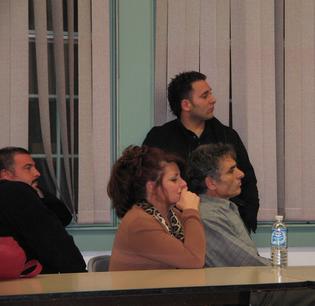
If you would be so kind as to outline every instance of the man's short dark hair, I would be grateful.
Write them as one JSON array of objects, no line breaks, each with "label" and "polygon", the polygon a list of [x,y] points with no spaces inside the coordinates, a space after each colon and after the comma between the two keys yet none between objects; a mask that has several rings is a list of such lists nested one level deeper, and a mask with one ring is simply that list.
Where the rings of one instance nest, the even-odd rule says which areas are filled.
[{"label": "man's short dark hair", "polygon": [[5,147],[0,149],[0,171],[3,170],[13,170],[14,166],[14,156],[17,154],[26,154],[30,155],[29,151],[21,147],[16,147],[10,146],[12,147]]},{"label": "man's short dark hair", "polygon": [[207,188],[205,182],[205,177],[210,177],[215,180],[218,180],[220,176],[219,169],[219,163],[222,158],[227,157],[231,157],[236,160],[236,154],[232,146],[228,144],[218,143],[216,144],[210,144],[202,145],[193,151],[189,159],[188,163],[187,178],[189,190],[198,194],[202,194],[206,192]]},{"label": "man's short dark hair", "polygon": [[181,114],[181,101],[184,99],[188,99],[191,97],[192,85],[193,82],[202,80],[206,80],[206,76],[200,72],[194,71],[187,72],[183,72],[175,76],[171,81],[168,86],[168,95],[169,105],[171,110],[176,117],[179,118]]}]

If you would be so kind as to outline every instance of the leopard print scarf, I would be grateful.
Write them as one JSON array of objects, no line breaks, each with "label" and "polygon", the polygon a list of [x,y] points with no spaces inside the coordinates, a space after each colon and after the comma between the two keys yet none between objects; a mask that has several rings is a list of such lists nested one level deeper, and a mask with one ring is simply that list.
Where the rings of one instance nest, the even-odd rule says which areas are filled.
[{"label": "leopard print scarf", "polygon": [[182,241],[184,241],[184,231],[181,224],[176,215],[171,208],[169,211],[169,215],[168,215],[171,225],[172,226],[169,226],[159,211],[152,205],[146,202],[142,202],[137,204],[137,206],[141,207],[145,212],[151,215],[161,224],[166,228],[168,232],[176,238]]}]

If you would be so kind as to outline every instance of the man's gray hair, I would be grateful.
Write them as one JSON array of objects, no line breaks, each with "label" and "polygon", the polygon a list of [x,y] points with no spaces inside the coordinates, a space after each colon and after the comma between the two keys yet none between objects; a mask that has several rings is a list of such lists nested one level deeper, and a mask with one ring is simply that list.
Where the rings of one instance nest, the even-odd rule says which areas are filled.
[{"label": "man's gray hair", "polygon": [[188,163],[187,178],[189,190],[198,194],[202,194],[206,192],[207,188],[205,182],[205,178],[209,177],[215,180],[218,180],[220,176],[219,169],[219,163],[222,158],[227,157],[231,157],[236,160],[236,154],[232,146],[228,144],[218,143],[216,144],[212,144],[202,145],[193,151],[189,159]]}]

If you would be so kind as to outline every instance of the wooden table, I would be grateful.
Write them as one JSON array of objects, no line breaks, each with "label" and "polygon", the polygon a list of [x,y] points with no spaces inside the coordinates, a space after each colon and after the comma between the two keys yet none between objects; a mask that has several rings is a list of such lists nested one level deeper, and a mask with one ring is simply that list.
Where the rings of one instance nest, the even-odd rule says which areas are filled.
[{"label": "wooden table", "polygon": [[306,280],[312,283],[312,284],[309,285],[315,285],[315,266],[289,266],[282,270],[282,275],[285,275],[283,276],[288,277],[302,280]]},{"label": "wooden table", "polygon": [[309,286],[308,278],[315,279],[315,266],[311,269],[307,279],[302,276],[303,271],[298,272],[301,267],[292,267],[288,270],[279,269],[268,267],[227,267],[225,268],[189,269],[175,270],[157,270],[114,272],[98,272],[63,274],[41,275],[34,278],[5,281],[0,281],[0,305],[12,305],[16,306],[27,305],[56,305],[78,306],[83,305],[87,306],[112,305],[196,305],[235,304],[244,305],[248,303],[249,293],[256,290],[280,290],[286,288],[305,288]]}]

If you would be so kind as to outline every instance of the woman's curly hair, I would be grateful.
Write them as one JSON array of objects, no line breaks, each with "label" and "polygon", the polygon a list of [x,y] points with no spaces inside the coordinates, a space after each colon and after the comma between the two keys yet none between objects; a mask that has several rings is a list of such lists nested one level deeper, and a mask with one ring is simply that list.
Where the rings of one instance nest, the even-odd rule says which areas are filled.
[{"label": "woman's curly hair", "polygon": [[124,151],[121,157],[117,160],[113,166],[109,182],[107,188],[107,192],[112,201],[113,208],[114,208],[118,217],[122,218],[133,205],[138,202],[146,199],[146,183],[149,181],[155,181],[158,186],[160,184],[163,176],[163,170],[165,166],[165,163],[175,162],[183,173],[184,167],[184,162],[178,157],[172,154],[166,153],[160,149],[146,146],[129,146]]}]

